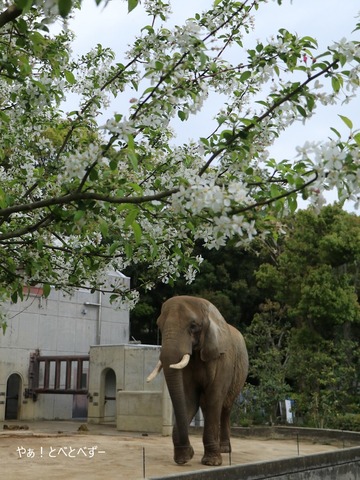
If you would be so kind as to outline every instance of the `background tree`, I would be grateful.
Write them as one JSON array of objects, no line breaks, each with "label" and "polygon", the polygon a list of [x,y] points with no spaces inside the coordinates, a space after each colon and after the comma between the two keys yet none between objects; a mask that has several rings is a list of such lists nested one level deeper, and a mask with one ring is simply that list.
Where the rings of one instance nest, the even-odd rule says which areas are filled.
[{"label": "background tree", "polygon": [[261,262],[261,258],[255,250],[241,250],[230,244],[218,250],[209,250],[198,245],[195,250],[195,254],[202,259],[195,279],[190,283],[180,278],[175,282],[159,283],[148,293],[141,288],[142,282],[142,272],[147,270],[147,265],[138,265],[125,271],[132,280],[134,288],[139,289],[140,297],[138,302],[133,309],[130,316],[131,334],[135,339],[145,343],[155,344],[159,343],[156,320],[160,313],[162,303],[168,298],[174,295],[193,295],[205,298],[215,304],[227,321],[242,330],[250,324],[261,300],[258,288],[256,286],[255,273]]},{"label": "background tree", "polygon": [[247,388],[244,392],[248,399],[246,414],[258,422],[273,424],[279,421],[279,402],[282,402],[291,395],[291,388],[286,378],[288,361],[290,353],[288,344],[290,335],[289,323],[286,312],[286,307],[281,307],[279,303],[268,300],[259,306],[259,312],[255,314],[253,320],[246,330],[246,341],[251,362]]},{"label": "background tree", "polygon": [[[292,396],[296,398],[296,413],[308,424],[315,426],[335,426],[336,416],[352,409],[359,379],[359,369],[360,309],[358,295],[358,275],[360,221],[359,217],[345,212],[338,206],[324,207],[318,215],[312,210],[300,211],[287,221],[289,235],[277,247],[274,262],[262,264],[257,273],[258,286],[267,297],[277,302],[286,313],[285,318],[287,340],[286,349],[281,353],[288,356],[284,376],[293,390]],[[255,341],[259,357],[267,351],[262,346],[263,340],[259,337]],[[261,372],[257,372],[257,377],[261,385]],[[278,320],[277,327],[282,324]],[[250,334],[254,327],[250,326]]]},{"label": "background tree", "polygon": [[[336,428],[356,430],[360,427],[358,414],[360,413],[356,399],[359,374],[359,362],[360,354],[357,340],[347,341],[337,338],[325,340],[322,336],[313,331],[303,328],[292,331],[291,340],[289,345],[290,357],[287,372],[288,377],[291,381],[293,389],[291,398],[295,399],[295,416],[306,425],[318,428]],[[353,415],[352,427],[342,423],[344,418],[350,417],[349,413]]]}]

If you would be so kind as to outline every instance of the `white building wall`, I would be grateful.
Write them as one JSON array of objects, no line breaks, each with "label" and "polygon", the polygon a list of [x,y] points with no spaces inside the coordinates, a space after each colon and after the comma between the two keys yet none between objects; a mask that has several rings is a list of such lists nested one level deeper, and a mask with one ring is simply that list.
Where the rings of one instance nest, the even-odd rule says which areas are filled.
[{"label": "white building wall", "polygon": [[[14,304],[10,303],[2,306],[7,314],[7,320],[8,326],[4,335],[0,332],[0,421],[5,420],[6,393],[8,377],[16,372],[21,378],[21,395],[18,415],[18,419],[68,419],[72,417],[73,395],[40,394],[36,402],[24,397],[25,389],[29,387],[28,376],[30,354],[38,350],[41,356],[48,355],[89,355],[90,345],[127,343],[129,339],[129,311],[125,309],[117,309],[109,302],[109,295],[96,292],[92,294],[85,290],[78,290],[71,296],[60,291],[52,291],[47,299],[31,294],[24,301]],[[129,280],[126,276],[119,279],[129,287]]]}]

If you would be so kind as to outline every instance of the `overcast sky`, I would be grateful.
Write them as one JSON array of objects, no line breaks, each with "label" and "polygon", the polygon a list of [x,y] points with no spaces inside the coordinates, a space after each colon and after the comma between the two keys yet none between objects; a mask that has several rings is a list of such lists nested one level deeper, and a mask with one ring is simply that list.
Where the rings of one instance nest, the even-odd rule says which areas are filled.
[{"label": "overcast sky", "polygon": [[[355,0],[321,0],[283,0],[283,5],[279,7],[276,1],[271,0],[266,4],[261,4],[259,11],[255,15],[255,30],[246,41],[246,46],[254,46],[257,39],[265,40],[282,28],[303,36],[308,35],[317,39],[320,51],[344,37],[348,39],[360,39],[360,31],[351,33],[359,21],[360,4]],[[82,11],[78,12],[70,24],[71,29],[75,31],[76,39],[74,46],[74,53],[85,53],[99,43],[114,50],[119,62],[124,61],[123,54],[134,37],[144,25],[149,23],[141,4],[128,15],[127,10],[127,0],[110,0],[106,7],[96,5],[95,0],[83,0]],[[295,146],[304,144],[306,140],[324,141],[332,133],[329,129],[330,125],[347,134],[347,129],[338,116],[340,114],[351,117],[355,125],[360,126],[360,109],[359,98],[355,98],[350,105],[321,108],[305,127],[299,124],[293,126],[278,139],[271,150],[271,154],[277,158],[292,158],[296,155]],[[181,24],[185,19],[211,7],[213,0],[172,0],[173,15],[170,21],[174,24]],[[193,119],[191,128],[179,123],[179,129],[185,129],[178,132],[181,141],[186,141],[186,136],[198,137],[203,135],[199,130],[199,135],[194,135],[194,128],[204,126],[204,115],[211,115],[210,110]],[[128,108],[128,99],[118,99],[110,110],[120,111]]]}]

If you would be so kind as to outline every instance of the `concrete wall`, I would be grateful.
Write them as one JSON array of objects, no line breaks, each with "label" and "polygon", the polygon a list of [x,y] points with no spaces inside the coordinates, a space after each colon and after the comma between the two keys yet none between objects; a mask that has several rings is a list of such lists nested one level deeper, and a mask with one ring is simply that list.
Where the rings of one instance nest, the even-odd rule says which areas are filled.
[{"label": "concrete wall", "polygon": [[[53,290],[46,300],[35,291],[30,292],[29,296],[22,301],[15,304],[9,303],[2,306],[6,313],[8,326],[4,335],[0,334],[0,422],[5,419],[6,396],[8,379],[13,374],[18,374],[21,379],[21,389],[18,408],[18,418],[23,420],[40,419],[71,419],[74,399],[72,395],[40,395],[35,403],[30,399],[24,398],[24,392],[28,385],[29,355],[39,349],[41,355],[60,355],[89,354],[90,344],[127,343],[129,338],[129,314],[128,310],[117,309],[109,303],[109,295],[92,294],[87,290],[78,290],[71,296],[59,291]],[[129,285],[129,279],[116,273],[109,275],[109,280],[123,281],[124,285]]]},{"label": "concrete wall", "polygon": [[117,394],[117,426],[118,430],[136,432],[159,433],[166,436],[171,434],[172,430],[172,407],[170,397],[164,383],[163,391],[156,392],[154,391],[119,391]]},{"label": "concrete wall", "polygon": [[170,433],[172,426],[172,408],[163,375],[159,375],[151,382],[147,384],[146,379],[158,361],[160,346],[132,345],[109,345],[105,346],[91,346],[90,351],[89,402],[88,415],[89,423],[116,422],[118,430],[130,431]]},{"label": "concrete wall", "polygon": [[[267,462],[260,462],[251,464],[228,467],[217,467],[189,473],[170,475],[165,477],[161,477],[161,480],[232,480],[256,480],[265,479],[288,480],[360,480],[360,447],[351,448],[301,457],[302,456],[286,459]],[[154,477],[152,480],[160,480]]]},{"label": "concrete wall", "polygon": [[360,432],[352,431],[329,429],[318,429],[305,427],[285,426],[276,425],[274,426],[263,426],[241,427],[232,427],[232,435],[240,437],[248,437],[280,439],[289,438],[293,439],[298,438],[300,443],[304,438],[308,441],[320,441],[324,443],[335,444],[340,444],[344,447],[356,445],[360,445]]}]

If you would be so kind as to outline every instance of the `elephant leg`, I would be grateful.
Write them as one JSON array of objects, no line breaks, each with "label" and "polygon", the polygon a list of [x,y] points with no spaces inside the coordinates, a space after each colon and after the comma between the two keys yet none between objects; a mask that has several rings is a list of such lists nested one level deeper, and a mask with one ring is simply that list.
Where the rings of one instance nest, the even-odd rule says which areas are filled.
[{"label": "elephant leg", "polygon": [[178,437],[179,439],[178,430],[176,424],[175,424],[173,428],[173,436],[172,434],[174,449],[174,460],[177,464],[182,465],[186,463],[191,460],[194,454],[194,451],[192,446],[189,442],[187,445],[183,445],[179,442]]},{"label": "elephant leg", "polygon": [[223,453],[230,453],[231,451],[230,434],[230,415],[231,409],[226,407],[223,407],[221,414],[220,431],[220,451]]},{"label": "elephant leg", "polygon": [[207,405],[202,408],[204,416],[204,429],[203,434],[204,454],[201,462],[205,465],[214,466],[220,466],[222,463],[222,458],[220,450],[220,442],[219,440],[221,405]]},{"label": "elephant leg", "polygon": [[[179,439],[178,428],[176,422],[173,429],[174,458],[174,461],[179,464],[184,464],[188,462],[193,457],[194,453],[193,447],[190,444],[186,445],[182,445]],[[186,399],[187,421],[188,425],[191,422],[198,410],[199,406],[199,396],[193,390],[189,389],[187,395]]]}]

